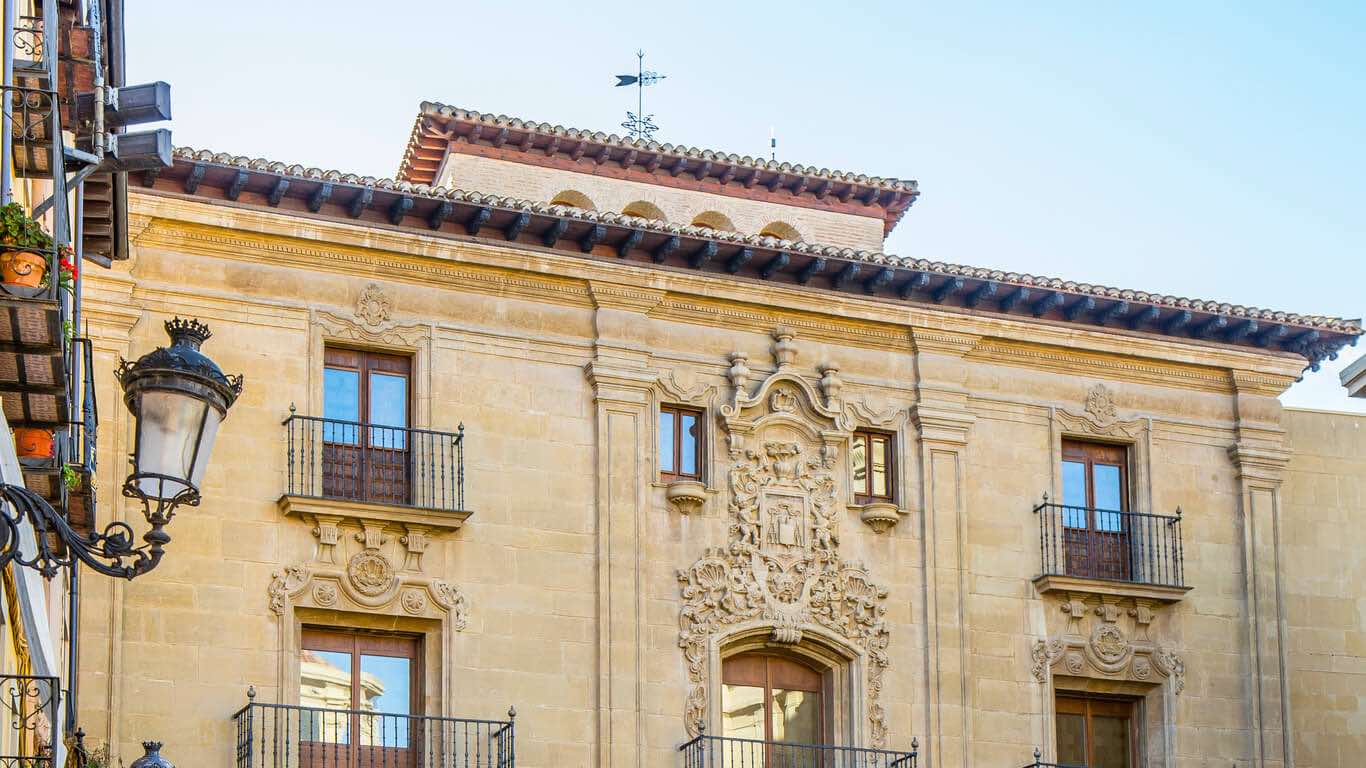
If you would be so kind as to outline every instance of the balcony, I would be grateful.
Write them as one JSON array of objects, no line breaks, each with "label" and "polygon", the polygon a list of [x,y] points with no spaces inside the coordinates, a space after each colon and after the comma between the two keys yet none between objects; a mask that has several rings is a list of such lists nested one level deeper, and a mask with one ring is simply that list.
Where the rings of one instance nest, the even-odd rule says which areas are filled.
[{"label": "balcony", "polygon": [[455,433],[377,425],[291,414],[285,421],[287,461],[287,496],[334,500],[389,507],[413,508],[455,514],[464,512],[464,425]]},{"label": "balcony", "polygon": [[1081,591],[1147,599],[1162,603],[1178,601],[1190,588],[1185,586],[1180,511],[1172,516],[1089,508],[1043,502],[1033,508],[1039,524],[1042,572],[1034,581],[1040,591]]},{"label": "balcony", "polygon": [[918,748],[914,740],[911,752],[864,748],[803,744],[701,735],[680,746],[683,768],[916,768]]},{"label": "balcony", "polygon": [[484,720],[392,714],[370,711],[320,708],[251,702],[233,716],[236,733],[236,768],[480,768],[513,768],[515,764],[514,720]]},{"label": "balcony", "polygon": [[60,692],[58,679],[54,677],[5,675],[0,677],[0,746],[0,764],[9,768],[54,768],[55,740]]}]

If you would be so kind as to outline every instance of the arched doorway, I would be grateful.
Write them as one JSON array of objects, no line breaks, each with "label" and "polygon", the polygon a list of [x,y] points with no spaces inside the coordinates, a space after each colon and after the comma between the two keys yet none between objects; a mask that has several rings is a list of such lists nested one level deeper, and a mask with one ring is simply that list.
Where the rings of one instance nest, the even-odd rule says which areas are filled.
[{"label": "arched doorway", "polygon": [[824,672],[803,661],[787,656],[763,652],[746,652],[726,658],[722,661],[721,736],[761,741],[815,745],[823,744],[828,705]]}]

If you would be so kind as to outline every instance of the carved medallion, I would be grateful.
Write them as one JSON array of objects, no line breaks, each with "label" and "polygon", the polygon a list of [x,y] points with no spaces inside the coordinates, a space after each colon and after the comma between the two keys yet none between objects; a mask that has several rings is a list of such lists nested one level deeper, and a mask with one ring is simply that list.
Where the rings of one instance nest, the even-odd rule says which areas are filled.
[{"label": "carved medallion", "polygon": [[335,605],[337,600],[337,590],[334,584],[324,582],[320,582],[314,586],[313,593],[313,598],[316,603],[321,606],[328,607]]},{"label": "carved medallion", "polygon": [[1090,641],[1091,648],[1102,661],[1112,664],[1122,661],[1129,652],[1130,647],[1128,642],[1118,627],[1113,624],[1104,623],[1097,626],[1092,633]]},{"label": "carved medallion", "polygon": [[415,615],[420,615],[426,608],[427,604],[427,600],[423,592],[415,589],[408,589],[403,592],[401,598],[401,603],[404,610],[409,613]]},{"label": "carved medallion", "polygon": [[1104,427],[1114,423],[1118,419],[1117,411],[1112,394],[1106,386],[1098,383],[1090,389],[1087,396],[1085,410],[1095,421],[1098,426]]},{"label": "carved medallion", "polygon": [[390,300],[379,285],[372,283],[364,288],[357,301],[356,312],[356,317],[369,326],[378,326],[390,319],[392,306]]},{"label": "carved medallion", "polygon": [[360,594],[371,597],[379,595],[389,590],[394,580],[394,570],[391,563],[378,550],[366,549],[353,556],[347,566],[347,575],[352,585]]}]

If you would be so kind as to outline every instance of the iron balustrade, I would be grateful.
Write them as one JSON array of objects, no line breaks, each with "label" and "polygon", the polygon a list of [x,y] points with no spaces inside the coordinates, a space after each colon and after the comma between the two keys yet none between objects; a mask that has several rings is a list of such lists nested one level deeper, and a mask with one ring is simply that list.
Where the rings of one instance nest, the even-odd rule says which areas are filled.
[{"label": "iron balustrade", "polygon": [[1088,768],[1088,766],[1081,764],[1073,764],[1046,762],[1042,762],[1042,757],[1041,750],[1036,747],[1033,755],[1034,761],[1025,765],[1021,768]]},{"label": "iron balustrade", "polygon": [[54,768],[60,687],[58,678],[49,676],[3,675],[0,679],[0,753],[0,768]]},{"label": "iron balustrade", "polygon": [[396,714],[364,710],[335,709],[251,702],[233,716],[236,733],[236,768],[515,768],[515,712],[509,711],[509,720],[488,720]]},{"label": "iron balustrade", "polygon": [[454,433],[381,425],[292,414],[284,422],[287,434],[287,494],[449,511],[464,510],[464,425]]},{"label": "iron balustrade", "polygon": [[1172,516],[1081,507],[1044,502],[1034,508],[1040,526],[1040,547],[1043,575],[1080,577],[1160,586],[1185,587],[1184,576],[1180,510]]},{"label": "iron balustrade", "polygon": [[683,768],[916,768],[919,742],[912,740],[912,750],[908,752],[891,750],[840,746],[806,744],[712,736],[702,734],[680,746]]}]

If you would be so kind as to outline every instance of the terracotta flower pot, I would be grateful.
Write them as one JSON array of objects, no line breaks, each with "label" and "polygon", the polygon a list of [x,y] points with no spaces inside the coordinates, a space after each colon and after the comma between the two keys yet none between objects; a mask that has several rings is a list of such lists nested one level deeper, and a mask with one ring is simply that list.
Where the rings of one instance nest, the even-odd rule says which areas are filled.
[{"label": "terracotta flower pot", "polygon": [[35,428],[15,428],[13,431],[17,455],[21,457],[40,458],[49,458],[53,456],[53,435],[50,430]]},{"label": "terracotta flower pot", "polygon": [[7,284],[29,287],[39,287],[48,267],[46,257],[42,254],[25,251],[6,251],[0,254],[0,280]]}]

